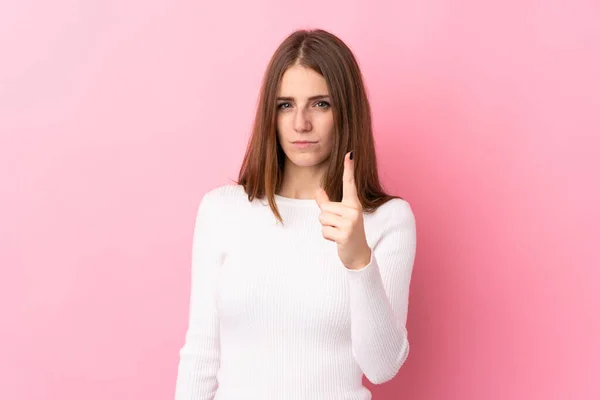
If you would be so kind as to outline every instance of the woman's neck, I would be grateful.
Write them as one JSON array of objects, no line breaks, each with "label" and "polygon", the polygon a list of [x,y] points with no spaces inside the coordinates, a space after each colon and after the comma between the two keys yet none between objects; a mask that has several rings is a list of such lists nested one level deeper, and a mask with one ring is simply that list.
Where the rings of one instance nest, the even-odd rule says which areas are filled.
[{"label": "woman's neck", "polygon": [[314,199],[316,190],[321,186],[321,181],[327,166],[326,164],[321,164],[316,166],[306,167],[298,166],[290,162],[285,167],[283,180],[277,194],[284,197],[299,199]]}]

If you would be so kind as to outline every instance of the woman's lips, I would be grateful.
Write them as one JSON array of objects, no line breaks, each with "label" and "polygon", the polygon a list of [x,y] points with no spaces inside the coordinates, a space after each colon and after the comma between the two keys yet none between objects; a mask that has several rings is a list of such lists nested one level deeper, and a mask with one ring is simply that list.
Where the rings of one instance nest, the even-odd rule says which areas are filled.
[{"label": "woman's lips", "polygon": [[296,148],[307,148],[316,144],[318,142],[304,141],[295,141],[293,143]]}]

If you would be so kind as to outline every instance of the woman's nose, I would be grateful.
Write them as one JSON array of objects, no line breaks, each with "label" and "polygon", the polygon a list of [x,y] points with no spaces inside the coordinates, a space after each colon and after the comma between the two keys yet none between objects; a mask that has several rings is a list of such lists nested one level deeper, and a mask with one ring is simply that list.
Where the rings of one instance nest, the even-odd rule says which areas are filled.
[{"label": "woman's nose", "polygon": [[297,132],[302,132],[309,131],[311,128],[311,123],[305,111],[300,109],[296,113],[294,123],[294,127]]}]

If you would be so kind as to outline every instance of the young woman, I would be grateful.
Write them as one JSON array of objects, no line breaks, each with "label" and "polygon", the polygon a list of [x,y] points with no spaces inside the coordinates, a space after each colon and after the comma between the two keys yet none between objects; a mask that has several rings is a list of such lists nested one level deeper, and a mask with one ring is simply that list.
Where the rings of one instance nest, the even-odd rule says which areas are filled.
[{"label": "young woman", "polygon": [[323,30],[296,31],[283,41],[270,61],[264,78],[253,131],[237,182],[216,188],[205,194],[199,205],[194,234],[189,325],[180,355],[176,391],[176,400],[302,399],[307,400],[371,399],[371,392],[361,384],[363,374],[375,385],[393,378],[410,353],[406,325],[410,282],[416,248],[416,224],[409,202],[383,192],[378,177],[369,105],[358,65],[349,48],[339,38]]}]

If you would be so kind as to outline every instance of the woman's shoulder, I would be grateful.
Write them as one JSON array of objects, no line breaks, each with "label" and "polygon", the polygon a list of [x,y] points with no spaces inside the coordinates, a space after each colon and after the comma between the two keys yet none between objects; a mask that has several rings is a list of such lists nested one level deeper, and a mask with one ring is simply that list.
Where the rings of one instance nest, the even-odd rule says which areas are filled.
[{"label": "woman's shoulder", "polygon": [[400,198],[393,198],[378,207],[375,213],[382,214],[388,217],[394,216],[400,216],[404,215],[413,214],[412,208],[410,203],[406,199]]},{"label": "woman's shoulder", "polygon": [[377,208],[370,218],[376,225],[386,226],[387,225],[396,225],[415,224],[415,217],[412,206],[407,200],[400,198],[392,198]]},{"label": "woman's shoulder", "polygon": [[214,198],[222,200],[229,199],[233,198],[234,199],[240,198],[246,196],[243,186],[238,184],[225,184],[213,188],[209,190],[205,193],[204,197],[210,198]]},{"label": "woman's shoulder", "polygon": [[205,192],[200,201],[200,207],[210,208],[213,211],[224,207],[229,208],[237,203],[239,203],[247,202],[247,196],[242,185],[234,184],[226,184],[214,187]]}]

